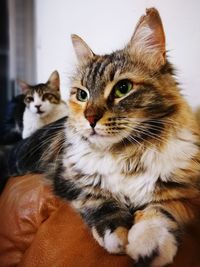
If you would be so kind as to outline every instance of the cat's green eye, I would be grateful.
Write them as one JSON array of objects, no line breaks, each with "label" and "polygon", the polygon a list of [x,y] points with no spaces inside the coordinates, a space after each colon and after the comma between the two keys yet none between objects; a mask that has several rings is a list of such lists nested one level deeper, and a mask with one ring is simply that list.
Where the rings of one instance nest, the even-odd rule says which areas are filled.
[{"label": "cat's green eye", "polygon": [[76,97],[77,99],[78,100],[82,102],[86,102],[88,99],[88,93],[85,91],[81,89],[77,89]]},{"label": "cat's green eye", "polygon": [[126,79],[124,80],[122,80],[117,83],[114,87],[114,94],[115,98],[120,98],[124,96],[130,92],[132,90],[133,86],[132,82]]}]

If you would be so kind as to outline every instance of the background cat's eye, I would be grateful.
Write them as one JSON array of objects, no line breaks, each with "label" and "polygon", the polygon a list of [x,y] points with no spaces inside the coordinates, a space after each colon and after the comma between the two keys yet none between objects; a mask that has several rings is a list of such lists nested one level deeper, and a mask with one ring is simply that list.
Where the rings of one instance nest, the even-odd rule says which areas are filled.
[{"label": "background cat's eye", "polygon": [[29,96],[27,97],[26,98],[27,103],[28,102],[32,102],[34,100],[33,97]]},{"label": "background cat's eye", "polygon": [[132,82],[130,80],[124,79],[126,80],[122,80],[117,83],[114,87],[114,94],[115,98],[120,98],[124,96],[132,90],[133,86]]},{"label": "background cat's eye", "polygon": [[77,89],[76,97],[77,99],[78,100],[82,102],[86,102],[88,99],[88,93],[85,91],[81,89]]},{"label": "background cat's eye", "polygon": [[45,93],[43,97],[43,100],[47,99],[50,100],[51,100],[55,97],[50,93]]}]

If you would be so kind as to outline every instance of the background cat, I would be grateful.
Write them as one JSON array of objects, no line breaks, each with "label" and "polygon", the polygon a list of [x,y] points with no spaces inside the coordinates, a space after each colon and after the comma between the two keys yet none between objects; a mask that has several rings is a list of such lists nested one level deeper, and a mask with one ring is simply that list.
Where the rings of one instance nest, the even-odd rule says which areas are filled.
[{"label": "background cat", "polygon": [[199,129],[192,112],[188,105],[181,95],[173,74],[173,68],[166,58],[165,37],[161,20],[158,13],[155,9],[148,9],[145,16],[142,16],[129,43],[125,48],[107,55],[96,55],[80,37],[73,35],[72,40],[79,63],[73,78],[69,104],[69,116],[53,123],[35,132],[31,137],[24,140],[14,149],[13,154],[16,161],[10,161],[11,174],[23,174],[27,172],[38,172],[45,173],[46,177],[53,182],[54,192],[64,199],[70,201],[79,212],[91,229],[93,235],[99,244],[111,253],[127,253],[135,260],[135,266],[164,266],[172,262],[177,251],[186,226],[199,217],[200,195],[200,160]]},{"label": "background cat", "polygon": [[25,95],[24,101],[26,106],[23,116],[23,128],[22,137],[25,138],[29,137],[33,132],[47,124],[57,120],[67,115],[68,111],[67,110],[67,105],[61,100],[60,91],[60,81],[58,72],[54,71],[50,76],[47,82],[43,84],[44,83],[38,84],[33,86],[21,81],[20,85]]},{"label": "background cat", "polygon": [[[47,83],[43,84],[38,84],[34,86],[31,86],[24,82],[20,81],[19,83],[22,89],[23,93],[13,98],[8,104],[7,110],[7,114],[5,120],[3,124],[0,128],[0,172],[1,176],[0,193],[3,188],[6,182],[9,173],[8,160],[10,152],[17,143],[23,138],[30,136],[33,132],[42,127],[65,116],[68,112],[67,110],[67,106],[61,99],[59,88],[59,75],[57,71],[54,71],[51,75]],[[15,161],[14,154],[12,154],[12,160]]]}]

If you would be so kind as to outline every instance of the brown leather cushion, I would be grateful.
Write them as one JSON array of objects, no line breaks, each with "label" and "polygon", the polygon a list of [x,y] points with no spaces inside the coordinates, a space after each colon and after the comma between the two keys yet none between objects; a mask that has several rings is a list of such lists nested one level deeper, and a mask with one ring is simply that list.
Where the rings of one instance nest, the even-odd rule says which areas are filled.
[{"label": "brown leather cushion", "polygon": [[100,266],[119,267],[127,267],[132,266],[132,261],[129,257],[112,255],[108,254],[104,249],[100,247],[92,237],[89,231],[79,216],[68,204],[61,201],[52,194],[49,186],[45,185],[39,175],[27,175],[29,176],[18,177],[10,179],[3,193],[0,197],[0,266],[5,267],[19,265],[17,266],[58,267],[68,266],[73,267],[87,266],[90,267]]},{"label": "brown leather cushion", "polygon": [[[97,266],[106,267],[133,267],[133,261],[127,256],[110,255],[102,248],[98,245],[91,235],[88,229],[78,214],[66,203],[57,198],[53,195],[49,186],[44,183],[41,175],[29,175],[21,177],[11,178],[8,183],[3,193],[0,197],[0,267],[14,266],[27,267],[55,267],[99,267]],[[200,232],[198,228],[192,227],[190,230],[190,235],[186,235],[183,243],[173,265],[175,267],[200,267]]]}]

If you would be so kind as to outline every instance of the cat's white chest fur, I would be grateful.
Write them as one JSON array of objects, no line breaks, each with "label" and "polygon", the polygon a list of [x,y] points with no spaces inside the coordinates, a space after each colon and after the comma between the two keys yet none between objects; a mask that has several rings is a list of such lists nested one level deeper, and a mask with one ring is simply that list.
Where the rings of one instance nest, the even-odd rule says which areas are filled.
[{"label": "cat's white chest fur", "polygon": [[[101,185],[102,189],[108,190],[120,198],[124,198],[126,196],[133,200],[140,203],[145,199],[142,196],[147,193],[145,185],[149,180],[146,174],[141,177],[126,177],[120,174],[120,169],[121,167],[110,154],[96,153],[91,153],[84,145],[79,143],[79,145],[74,145],[73,150],[68,152],[68,157],[64,161],[65,166],[75,163],[76,169],[81,171],[81,173],[84,173],[83,183],[91,183],[96,184],[99,182],[91,181],[91,179],[95,180],[95,177],[99,178],[98,174],[101,176]],[[148,199],[146,197],[147,202],[149,200],[149,196]]]},{"label": "cat's white chest fur", "polygon": [[40,120],[39,116],[36,115],[38,114],[34,114],[27,108],[26,108],[23,115],[23,128],[22,137],[23,139],[28,137],[34,132],[38,129],[42,127],[44,125],[42,121]]},{"label": "cat's white chest fur", "polygon": [[23,126],[22,137],[23,139],[28,137],[32,134],[37,130],[44,126],[61,118],[68,115],[68,109],[66,104],[62,102],[59,104],[54,106],[50,112],[45,116],[43,117],[38,114],[34,113],[28,108],[26,106],[23,116]]},{"label": "cat's white chest fur", "polygon": [[111,153],[99,151],[92,151],[90,147],[80,139],[73,142],[73,146],[69,149],[67,158],[63,162],[65,166],[70,164],[75,165],[77,170],[80,170],[85,175],[84,179],[85,183],[88,175],[88,179],[95,179],[95,174],[101,175],[101,185],[102,189],[108,190],[120,198],[128,197],[134,205],[142,205],[151,201],[153,193],[155,189],[155,184],[159,178],[164,181],[168,181],[172,178],[173,172],[179,168],[187,167],[188,163],[188,159],[197,153],[197,147],[190,141],[194,138],[191,133],[185,130],[182,130],[177,138],[171,138],[168,142],[168,144],[162,152],[160,152],[155,149],[147,149],[141,157],[141,161],[144,167],[144,171],[139,174],[123,175],[121,171],[124,167],[125,162],[124,162],[122,157],[113,157]]},{"label": "cat's white chest fur", "polygon": [[[141,175],[137,176],[127,176],[120,174],[121,166],[122,168],[123,163],[117,162],[111,155],[107,154],[99,153],[93,154],[88,151],[79,143],[75,150],[71,153],[70,157],[64,160],[64,165],[68,164],[69,162],[74,164],[76,161],[76,168],[81,170],[85,175],[89,179],[96,179],[91,177],[91,175],[100,174],[102,178],[101,179],[101,185],[102,189],[108,190],[114,194],[118,197],[124,199],[125,196],[129,198],[136,204],[143,204],[151,200],[151,196],[157,177],[147,172]],[[87,181],[84,177],[86,183],[91,183],[91,181]],[[95,185],[98,182],[94,182]]]}]

